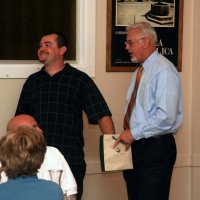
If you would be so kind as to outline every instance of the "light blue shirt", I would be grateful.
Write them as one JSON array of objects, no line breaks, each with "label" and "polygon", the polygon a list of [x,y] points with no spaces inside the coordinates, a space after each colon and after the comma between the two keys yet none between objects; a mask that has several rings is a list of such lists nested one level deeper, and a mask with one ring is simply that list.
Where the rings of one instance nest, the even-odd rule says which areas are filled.
[{"label": "light blue shirt", "polygon": [[[131,132],[135,140],[140,140],[138,139],[145,138],[154,137],[159,135],[163,135],[169,133],[175,133],[178,128],[183,120],[183,112],[182,91],[180,79],[179,75],[176,69],[173,64],[162,55],[155,51],[151,55],[143,64],[144,69],[142,75],[139,86],[136,99],[135,106],[131,115],[130,122],[130,126]],[[130,100],[133,89],[134,88],[137,71],[135,71],[132,78],[130,87],[127,94],[127,105]]]}]

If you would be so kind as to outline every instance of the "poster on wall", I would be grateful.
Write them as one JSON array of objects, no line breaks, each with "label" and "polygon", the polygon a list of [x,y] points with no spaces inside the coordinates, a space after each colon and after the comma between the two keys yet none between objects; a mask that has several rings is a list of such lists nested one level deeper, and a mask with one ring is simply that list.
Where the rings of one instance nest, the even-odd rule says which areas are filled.
[{"label": "poster on wall", "polygon": [[139,64],[131,62],[129,53],[125,50],[126,32],[126,27],[137,22],[145,21],[151,24],[156,30],[158,37],[158,41],[157,45],[158,51],[170,60],[176,67],[179,72],[182,70],[182,48],[183,10],[183,0],[159,0],[161,1],[153,0],[107,0],[107,39],[106,62],[106,72],[131,72],[135,70],[139,65]]}]

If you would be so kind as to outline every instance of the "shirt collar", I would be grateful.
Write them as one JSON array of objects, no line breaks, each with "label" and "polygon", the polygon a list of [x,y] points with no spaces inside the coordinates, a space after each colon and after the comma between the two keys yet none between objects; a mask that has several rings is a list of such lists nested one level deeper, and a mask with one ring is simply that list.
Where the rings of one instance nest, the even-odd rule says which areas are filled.
[{"label": "shirt collar", "polygon": [[144,69],[146,68],[147,70],[147,68],[152,61],[156,59],[154,58],[157,57],[159,53],[157,49],[145,60],[145,61],[142,65]]}]

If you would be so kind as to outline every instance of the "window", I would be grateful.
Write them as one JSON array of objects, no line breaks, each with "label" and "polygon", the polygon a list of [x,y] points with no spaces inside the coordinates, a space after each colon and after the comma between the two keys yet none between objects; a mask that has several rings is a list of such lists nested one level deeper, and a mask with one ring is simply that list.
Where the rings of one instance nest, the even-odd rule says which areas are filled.
[{"label": "window", "polygon": [[[96,4],[96,0],[76,0],[76,23],[77,27],[76,34],[76,60],[72,61],[67,61],[73,66],[87,73],[89,76],[94,77],[95,75],[95,30]],[[32,61],[24,60],[0,60],[0,78],[27,78],[31,74],[39,70],[43,66],[36,60]]]}]

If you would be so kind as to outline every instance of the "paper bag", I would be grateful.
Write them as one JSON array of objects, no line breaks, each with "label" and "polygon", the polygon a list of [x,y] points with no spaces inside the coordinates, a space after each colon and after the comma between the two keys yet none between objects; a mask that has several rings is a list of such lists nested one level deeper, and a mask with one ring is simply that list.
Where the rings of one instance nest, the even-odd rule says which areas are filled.
[{"label": "paper bag", "polygon": [[126,147],[123,143],[119,143],[117,147],[113,148],[113,145],[116,140],[119,136],[119,134],[111,135],[113,134],[106,134],[100,136],[100,154],[101,168],[103,172],[108,171],[122,170],[129,169],[133,169],[132,154],[131,147],[131,145],[127,151],[126,152]]}]

